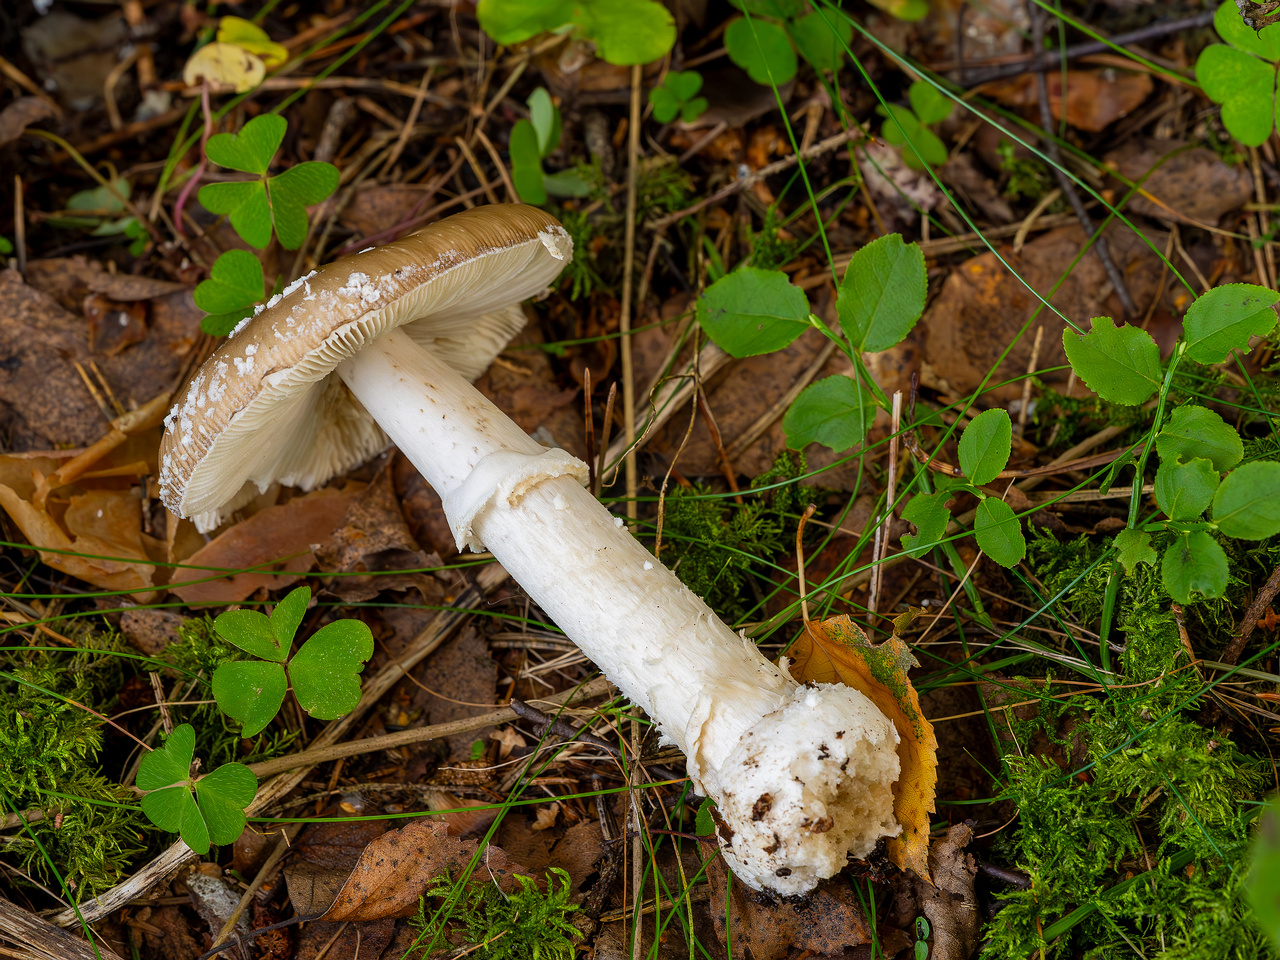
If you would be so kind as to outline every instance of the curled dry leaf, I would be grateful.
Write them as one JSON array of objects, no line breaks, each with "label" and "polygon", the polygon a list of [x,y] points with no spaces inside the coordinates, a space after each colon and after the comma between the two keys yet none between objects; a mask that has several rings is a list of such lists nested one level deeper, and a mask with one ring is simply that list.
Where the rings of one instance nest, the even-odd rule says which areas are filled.
[{"label": "curled dry leaf", "polygon": [[248,92],[260,84],[265,77],[265,64],[260,57],[234,44],[222,42],[213,42],[204,46],[191,57],[184,68],[183,79],[188,86],[197,86],[205,79],[215,88],[230,86],[238,93]]},{"label": "curled dry leaf", "polygon": [[871,642],[864,630],[845,615],[822,621],[810,621],[788,653],[794,661],[790,673],[801,682],[843,683],[867,695],[884,714],[891,718],[900,736],[898,751],[901,768],[899,779],[894,785],[895,814],[902,827],[902,835],[888,843],[888,855],[900,869],[910,868],[926,880],[930,878],[928,859],[930,823],[929,818],[935,807],[937,741],[931,725],[921,712],[918,697],[908,677],[908,670],[919,664],[898,634],[918,612],[914,611],[895,620],[894,635],[877,646]]},{"label": "curled dry leaf", "polygon": [[[478,849],[477,841],[465,841],[450,835],[448,824],[439,820],[421,818],[398,830],[388,831],[368,845],[331,905],[320,920],[363,921],[412,915],[417,908],[419,898],[433,880],[444,874],[457,878]],[[474,875],[476,882],[495,882],[505,891],[514,886],[514,875],[527,873],[499,848],[489,844],[485,849]]]},{"label": "curled dry leaf", "polygon": [[[1046,72],[1050,108],[1055,119],[1065,118],[1070,125],[1092,132],[1100,132],[1138,107],[1152,92],[1154,83],[1147,73],[1119,73],[1108,70],[1068,70],[1066,74],[1066,96],[1062,92],[1062,77],[1058,71]],[[979,88],[983,93],[1009,106],[1035,107],[1038,103],[1038,81],[1035,75],[1028,73],[1012,80],[993,82]]]}]

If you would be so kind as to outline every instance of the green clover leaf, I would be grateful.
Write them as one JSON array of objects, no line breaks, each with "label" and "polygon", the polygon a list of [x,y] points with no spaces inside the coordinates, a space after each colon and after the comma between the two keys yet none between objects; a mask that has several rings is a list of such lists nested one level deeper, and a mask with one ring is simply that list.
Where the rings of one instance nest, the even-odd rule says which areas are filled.
[{"label": "green clover leaf", "polygon": [[697,96],[703,82],[702,76],[695,71],[671,71],[666,74],[663,84],[650,90],[649,98],[655,119],[662,123],[669,123],[678,116],[687,123],[694,121],[707,109],[708,103],[705,98]]},{"label": "green clover leaf", "polygon": [[277,114],[263,114],[248,121],[238,133],[220,133],[210,137],[205,146],[207,159],[221,166],[247,173],[260,175],[266,172],[287,131],[287,121]]},{"label": "green clover leaf", "polygon": [[246,243],[257,249],[264,249],[270,241],[272,221],[271,210],[265,185],[261,180],[206,184],[197,192],[200,203],[213,214],[227,215],[234,230]]},{"label": "green clover leaf", "polygon": [[889,104],[876,109],[887,118],[882,127],[882,137],[886,143],[901,148],[904,164],[913,169],[920,170],[927,164],[937,166],[946,162],[948,155],[946,147],[937,135],[928,130],[912,110],[897,104]]},{"label": "green clover leaf", "polygon": [[607,62],[624,66],[647,63],[663,57],[674,46],[676,31],[673,17],[658,0],[494,0],[479,0],[476,11],[481,27],[499,43],[507,45],[521,42],[543,32],[572,27],[582,39],[593,41],[601,58]]},{"label": "green clover leaf", "polygon": [[840,68],[845,52],[852,40],[853,27],[846,15],[834,9],[825,8],[788,22],[787,30],[803,58],[817,69],[835,71]]},{"label": "green clover leaf", "polygon": [[1257,33],[1244,24],[1234,4],[1222,4],[1214,17],[1215,28],[1226,44],[1211,45],[1202,52],[1196,63],[1196,77],[1206,95],[1214,102],[1222,105],[1222,119],[1229,132],[1244,145],[1258,147],[1270,136],[1276,121],[1276,66],[1280,59],[1280,30],[1267,28]]},{"label": "green clover leaf", "polygon": [[334,192],[339,184],[340,174],[336,167],[327,163],[308,161],[296,165],[269,179],[265,185],[270,201],[271,218],[281,245],[288,250],[297,250],[305,240],[307,229],[306,207],[322,202]]},{"label": "green clover leaf", "polygon": [[544,186],[538,135],[533,123],[527,120],[519,120],[512,127],[509,143],[509,149],[512,165],[512,177],[514,185],[522,201],[531,204],[541,204],[546,202],[547,194]]},{"label": "green clover leaf", "polygon": [[251,315],[253,306],[264,298],[264,281],[261,262],[249,251],[232,249],[225,252],[216,260],[211,270],[210,278],[197,286],[193,295],[196,305],[209,314],[201,320],[201,326],[204,331],[216,336],[225,335],[247,316]]},{"label": "green clover leaf", "polygon": [[332,720],[351,712],[359,704],[361,693],[360,675],[364,663],[372,657],[374,646],[370,628],[362,621],[347,619],[330,623],[314,634],[290,661],[289,672],[299,704],[313,717],[323,720]]},{"label": "green clover leaf", "polygon": [[190,773],[194,753],[195,731],[190,723],[176,727],[163,746],[142,757],[136,779],[137,788],[146,792],[142,800],[142,809],[151,822],[162,829],[179,833],[185,843],[198,854],[208,854],[211,843],[222,845],[233,843],[243,830],[246,822],[244,810],[255,798],[258,780],[246,766],[237,763],[225,764],[197,781]]},{"label": "green clover leaf", "polygon": [[793,79],[798,69],[798,62],[786,29],[781,25],[768,20],[737,18],[730,23],[725,33],[725,46],[732,61],[747,72],[752,80],[763,85],[782,85]]}]

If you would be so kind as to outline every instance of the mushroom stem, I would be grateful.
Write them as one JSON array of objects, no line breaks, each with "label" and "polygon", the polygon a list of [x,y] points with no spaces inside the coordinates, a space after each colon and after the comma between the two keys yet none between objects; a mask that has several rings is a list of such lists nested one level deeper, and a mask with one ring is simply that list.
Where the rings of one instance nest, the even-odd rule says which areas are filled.
[{"label": "mushroom stem", "polygon": [[490,550],[529,595],[686,756],[694,787],[717,800],[724,853],[744,883],[786,894],[803,893],[844,866],[847,852],[866,857],[880,837],[898,833],[890,787],[899,774],[894,727],[864,695],[840,685],[798,686],[785,669],[766,660],[753,643],[735,633],[636,540],[583,486],[587,467],[564,452],[541,447],[459,374],[400,330],[386,332],[336,370],[379,425],[439,493],[459,546]]}]

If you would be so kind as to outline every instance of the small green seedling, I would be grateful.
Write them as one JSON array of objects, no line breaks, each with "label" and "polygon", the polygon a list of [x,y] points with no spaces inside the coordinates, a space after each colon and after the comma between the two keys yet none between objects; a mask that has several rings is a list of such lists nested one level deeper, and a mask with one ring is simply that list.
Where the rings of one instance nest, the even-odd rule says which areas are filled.
[{"label": "small green seedling", "polygon": [[262,731],[278,713],[290,682],[299,705],[316,719],[332,720],[352,711],[359,704],[361,693],[359,675],[374,649],[370,628],[361,621],[349,619],[335,621],[318,630],[290,659],[289,652],[310,600],[310,589],[304,586],[291,591],[268,616],[256,611],[235,610],[222,613],[213,621],[216,632],[224,639],[259,659],[225,663],[214,672],[212,683],[215,698],[222,711],[243,724],[242,736],[251,737]]},{"label": "small green seedling", "polygon": [[124,236],[130,240],[129,251],[134,256],[142,255],[149,239],[145,229],[135,216],[126,214],[126,201],[131,197],[131,183],[126,177],[117,176],[111,169],[108,184],[77,192],[69,198],[64,215],[50,218],[48,222],[53,226],[87,230],[92,237]]},{"label": "small green seedling", "polygon": [[916,919],[915,926],[916,940],[914,944],[913,953],[915,960],[927,960],[929,953],[928,939],[932,930],[928,919],[922,916]]},{"label": "small green seedling", "polygon": [[524,41],[544,32],[564,33],[571,32],[581,39],[593,42],[600,57],[607,62],[618,65],[631,65],[647,63],[661,58],[673,47],[676,37],[675,23],[669,11],[657,0],[516,0],[480,0],[477,6],[477,16],[482,29],[499,44],[509,45]]},{"label": "small green seedling", "polygon": [[[812,326],[834,340],[859,370],[861,353],[885,351],[905,338],[923,313],[928,286],[923,254],[917,244],[905,244],[897,234],[879,238],[855,252],[846,270],[836,304],[843,336],[834,332],[810,312],[807,296],[781,271],[742,267],[714,282],[697,302],[696,313],[703,330],[723,350],[738,358],[768,353],[785,348]],[[817,441],[840,453],[862,442],[873,420],[880,397],[870,380],[836,375],[809,385],[794,401],[782,420],[788,446],[795,450]]]},{"label": "small green seedling", "polygon": [[141,805],[146,816],[159,828],[180,834],[184,842],[199,855],[207,854],[211,844],[225,845],[235,842],[246,825],[245,809],[255,798],[258,780],[245,764],[227,763],[203,777],[197,778],[192,771],[195,740],[195,731],[191,724],[182,724],[174,729],[163,745],[141,759],[135,785],[145,793]]},{"label": "small green seedling", "polygon": [[287,131],[287,120],[275,114],[265,114],[248,121],[238,134],[222,133],[209,138],[205,148],[206,157],[215,164],[258,176],[255,180],[206,184],[199,190],[199,200],[211,213],[228,215],[233,228],[251,246],[262,250],[269,243],[273,225],[283,247],[294,251],[304,242],[307,230],[306,207],[322,202],[334,192],[339,182],[339,173],[332,164],[310,161],[297,164],[275,176],[267,177],[266,173]]},{"label": "small green seedling", "polygon": [[952,108],[952,102],[931,84],[922,80],[912,84],[908,92],[910,108],[896,104],[878,107],[877,111],[887,118],[882,127],[882,137],[887,143],[899,147],[906,165],[919,171],[926,165],[936,166],[946,163],[948,152],[941,139],[927,127],[946,119]]},{"label": "small green seedling", "polygon": [[725,31],[725,47],[732,61],[747,72],[751,79],[763,85],[781,85],[793,79],[798,69],[797,52],[818,71],[839,69],[853,34],[853,24],[843,12],[830,7],[813,10],[802,0],[732,0],[747,16],[732,20]]},{"label": "small green seedling", "polygon": [[1222,105],[1222,121],[1232,136],[1247,146],[1258,147],[1267,140],[1275,125],[1275,103],[1277,87],[1277,67],[1280,63],[1280,28],[1270,27],[1256,33],[1244,23],[1234,4],[1222,4],[1218,9],[1213,22],[1217,32],[1226,43],[1210,45],[1200,55],[1196,64],[1196,77],[1206,95],[1214,102]]},{"label": "small green seedling", "polygon": [[591,186],[570,170],[548,175],[543,171],[542,160],[557,148],[561,135],[561,115],[545,88],[538,87],[527,101],[531,119],[517,121],[511,132],[509,147],[512,164],[512,178],[517,191],[524,202],[536,204],[546,203],[549,195],[585,197]]},{"label": "small green seedling", "polygon": [[653,117],[661,123],[669,123],[679,116],[685,123],[692,123],[709,107],[706,98],[697,96],[704,79],[695,71],[672,71],[667,73],[662,84],[650,90],[649,101],[653,108]]}]

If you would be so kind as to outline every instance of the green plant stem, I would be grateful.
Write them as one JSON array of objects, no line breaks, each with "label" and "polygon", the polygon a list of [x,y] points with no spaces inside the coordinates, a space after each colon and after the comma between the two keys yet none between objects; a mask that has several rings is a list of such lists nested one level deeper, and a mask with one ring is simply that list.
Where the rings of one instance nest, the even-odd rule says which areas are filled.
[{"label": "green plant stem", "polygon": [[[948,539],[941,542],[938,547],[943,553],[963,588],[968,599],[973,606],[977,622],[994,633],[998,633],[984,607],[978,590],[971,577],[967,577],[968,567],[960,556],[952,540]],[[916,477],[923,494],[928,494],[932,492],[929,480],[929,470],[923,465],[916,463]]]}]

